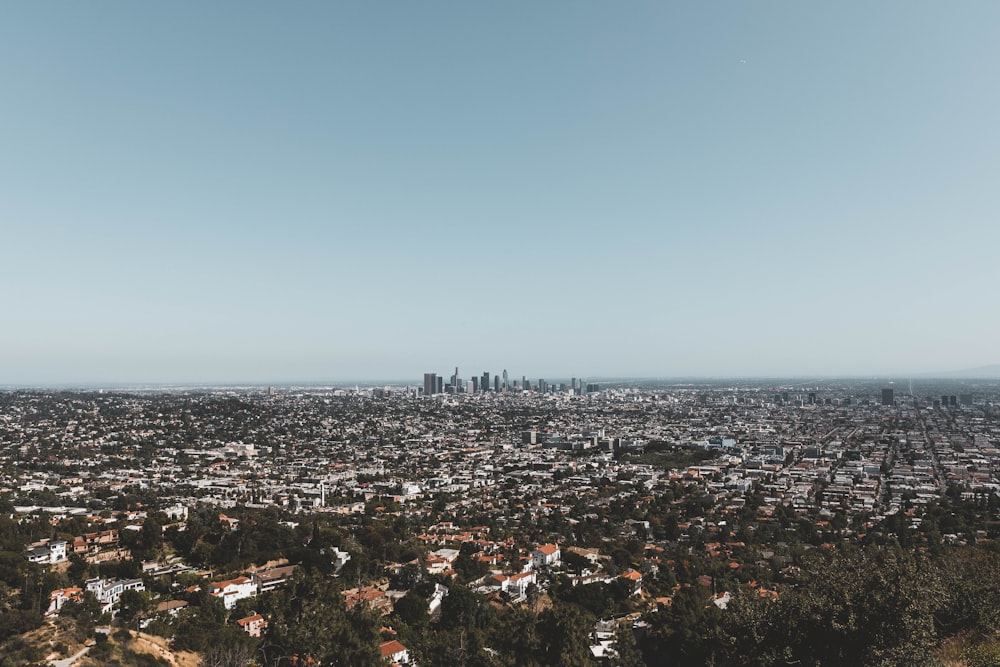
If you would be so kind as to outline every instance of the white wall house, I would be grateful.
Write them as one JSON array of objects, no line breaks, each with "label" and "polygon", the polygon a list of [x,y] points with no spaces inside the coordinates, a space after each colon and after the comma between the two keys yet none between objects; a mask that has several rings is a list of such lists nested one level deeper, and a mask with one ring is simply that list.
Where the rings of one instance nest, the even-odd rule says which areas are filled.
[{"label": "white wall house", "polygon": [[532,563],[535,568],[540,568],[557,565],[561,560],[561,552],[559,546],[554,544],[546,544],[538,547],[532,553]]},{"label": "white wall house", "polygon": [[212,583],[211,595],[219,598],[223,601],[224,607],[228,610],[235,608],[237,602],[242,599],[253,597],[257,594],[257,585],[252,579],[242,576],[235,579]]}]

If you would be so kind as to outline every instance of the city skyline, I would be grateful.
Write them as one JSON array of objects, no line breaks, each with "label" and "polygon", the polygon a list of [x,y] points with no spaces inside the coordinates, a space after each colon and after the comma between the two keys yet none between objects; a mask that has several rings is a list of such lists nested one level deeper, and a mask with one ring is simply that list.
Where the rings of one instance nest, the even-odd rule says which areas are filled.
[{"label": "city skyline", "polygon": [[185,7],[113,2],[99,6],[14,4],[0,27],[0,79],[7,101],[0,113],[4,300],[0,323],[0,385],[266,383],[416,378],[455,359],[493,369],[514,363],[540,377],[570,377],[584,368],[593,377],[856,377],[948,373],[995,363],[1000,316],[986,295],[998,281],[1000,146],[1000,90],[985,83],[1000,75],[1000,4],[919,2],[848,6],[659,3],[457,6],[442,3],[280,6],[254,2]]}]

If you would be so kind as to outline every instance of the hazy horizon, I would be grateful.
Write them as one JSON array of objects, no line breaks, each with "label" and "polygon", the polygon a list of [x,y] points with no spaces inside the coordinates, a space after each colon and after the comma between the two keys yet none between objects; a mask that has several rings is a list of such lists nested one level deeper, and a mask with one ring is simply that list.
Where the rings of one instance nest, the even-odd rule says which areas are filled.
[{"label": "hazy horizon", "polygon": [[27,3],[9,5],[0,29],[0,119],[4,295],[0,318],[0,385],[256,382],[449,375],[457,362],[466,374],[509,370],[519,376],[854,377],[947,373],[993,363],[1000,311],[989,306],[988,290],[999,283],[1000,89],[1000,3],[892,2],[854,5],[717,3],[285,4],[225,1],[200,5],[142,4],[111,0],[100,5]]},{"label": "hazy horizon", "polygon": [[[881,374],[833,374],[692,375],[566,375],[562,374],[526,375],[533,385],[539,378],[551,383],[568,383],[573,376],[586,382],[635,383],[662,382],[666,383],[739,381],[752,382],[810,381],[821,382],[856,381],[893,383],[909,381],[921,382],[944,381],[1000,381],[1000,365],[991,365],[978,368],[939,373]],[[349,387],[354,385],[367,386],[421,386],[423,377],[417,376],[354,377],[315,379],[274,379],[266,380],[246,378],[241,380],[91,381],[59,381],[32,383],[0,383],[0,390],[41,389],[123,389],[250,388],[261,389],[273,386],[278,388]],[[511,381],[520,381],[523,374],[510,375]],[[471,374],[463,374],[463,380],[471,380]],[[491,377],[500,374],[503,370],[491,373]]]}]

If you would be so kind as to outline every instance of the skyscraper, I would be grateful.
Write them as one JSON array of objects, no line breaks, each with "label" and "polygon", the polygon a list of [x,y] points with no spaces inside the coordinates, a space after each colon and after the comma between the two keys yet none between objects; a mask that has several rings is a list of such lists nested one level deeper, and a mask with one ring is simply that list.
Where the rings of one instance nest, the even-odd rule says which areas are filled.
[{"label": "skyscraper", "polygon": [[890,388],[883,388],[882,393],[881,404],[884,406],[890,406],[894,404],[894,392],[893,388],[889,387]]},{"label": "skyscraper", "polygon": [[488,392],[490,388],[490,373],[487,371],[483,372],[481,381],[480,385],[483,392]]},{"label": "skyscraper", "polygon": [[502,384],[504,392],[508,392],[510,389],[508,378],[508,372],[505,368],[503,371],[503,384]]},{"label": "skyscraper", "polygon": [[436,373],[424,373],[424,395],[434,395],[436,388]]}]

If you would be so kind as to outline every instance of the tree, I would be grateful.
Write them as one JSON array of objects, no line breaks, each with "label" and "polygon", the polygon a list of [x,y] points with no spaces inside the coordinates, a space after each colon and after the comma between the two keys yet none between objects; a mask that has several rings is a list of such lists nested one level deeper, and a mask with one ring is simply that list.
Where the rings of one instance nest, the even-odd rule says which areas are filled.
[{"label": "tree", "polygon": [[161,523],[154,516],[149,516],[144,521],[137,540],[136,546],[140,551],[141,556],[136,556],[141,560],[152,558],[162,547],[163,541],[163,531]]},{"label": "tree", "polygon": [[632,628],[627,625],[618,626],[615,636],[614,650],[615,654],[611,660],[611,667],[645,667],[645,663],[636,641],[635,634]]},{"label": "tree", "polygon": [[122,592],[119,603],[119,618],[128,625],[150,609],[150,598],[146,592],[130,589]]},{"label": "tree", "polygon": [[569,604],[558,604],[545,611],[539,616],[538,629],[542,644],[541,655],[543,664],[555,667],[592,667],[594,663],[589,647],[589,630],[593,625],[594,619],[582,611],[579,607]]},{"label": "tree", "polygon": [[341,665],[355,667],[378,667],[382,664],[377,649],[378,642],[377,619],[368,611],[347,612],[341,593],[328,581],[312,573],[306,573],[300,570],[295,575],[289,585],[264,599],[265,613],[270,620],[264,649],[268,658],[289,661],[293,656],[314,660],[325,665]]},{"label": "tree", "polygon": [[394,613],[405,623],[412,628],[419,628],[426,625],[428,618],[428,605],[427,601],[419,596],[415,591],[411,591],[397,601],[394,607]]},{"label": "tree", "polygon": [[255,656],[257,647],[257,640],[251,638],[245,633],[235,628],[227,627],[217,634],[215,641],[204,651],[202,659],[199,663],[200,667],[244,667],[252,662]]}]

